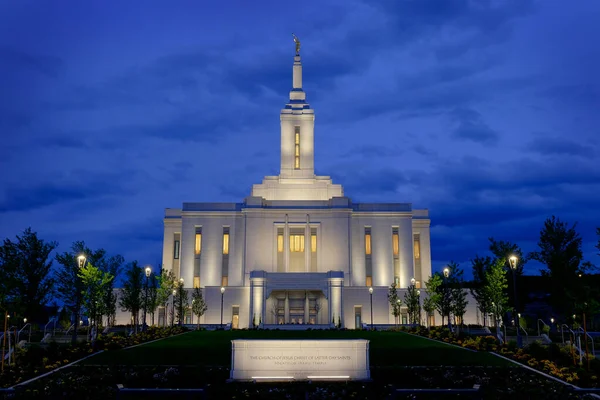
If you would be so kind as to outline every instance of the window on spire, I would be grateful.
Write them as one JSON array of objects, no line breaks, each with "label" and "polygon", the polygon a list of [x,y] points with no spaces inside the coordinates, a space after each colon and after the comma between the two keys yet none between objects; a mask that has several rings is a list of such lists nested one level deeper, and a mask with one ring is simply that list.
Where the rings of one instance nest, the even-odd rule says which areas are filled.
[{"label": "window on spire", "polygon": [[299,126],[295,126],[295,146],[294,169],[300,169],[300,128]]}]

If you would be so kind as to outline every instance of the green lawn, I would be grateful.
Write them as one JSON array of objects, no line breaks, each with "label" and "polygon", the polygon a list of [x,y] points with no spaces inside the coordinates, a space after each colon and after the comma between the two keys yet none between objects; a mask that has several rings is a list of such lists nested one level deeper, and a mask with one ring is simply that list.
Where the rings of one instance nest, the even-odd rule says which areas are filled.
[{"label": "green lawn", "polygon": [[474,366],[511,366],[512,364],[485,352],[474,352],[400,332],[338,331],[286,331],[236,330],[234,331],[195,331],[134,348],[115,351],[108,351],[86,359],[82,363],[89,365],[173,365],[229,367],[231,362],[231,339],[370,339],[370,365],[380,367],[403,366]]}]

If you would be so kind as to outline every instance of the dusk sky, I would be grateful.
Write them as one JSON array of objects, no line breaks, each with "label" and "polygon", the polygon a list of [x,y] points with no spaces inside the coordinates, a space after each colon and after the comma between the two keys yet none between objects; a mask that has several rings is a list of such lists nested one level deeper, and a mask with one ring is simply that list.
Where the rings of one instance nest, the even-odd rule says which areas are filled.
[{"label": "dusk sky", "polygon": [[[354,202],[406,202],[430,210],[433,269],[437,270],[452,259],[469,271],[471,257],[488,254],[488,237],[517,242],[526,252],[535,250],[543,220],[553,214],[570,223],[578,222],[586,260],[598,265],[595,229],[600,223],[600,0],[524,0],[250,1],[0,1],[0,238],[14,237],[30,226],[45,239],[58,241],[62,252],[75,240],[85,240],[89,246],[155,265],[161,260],[164,208],[179,208],[183,202],[240,202],[250,194],[251,185],[279,172],[279,116],[292,85],[293,31],[301,40],[306,98],[315,110],[316,173],[331,176]],[[540,267],[531,261],[525,272],[536,274]]]}]

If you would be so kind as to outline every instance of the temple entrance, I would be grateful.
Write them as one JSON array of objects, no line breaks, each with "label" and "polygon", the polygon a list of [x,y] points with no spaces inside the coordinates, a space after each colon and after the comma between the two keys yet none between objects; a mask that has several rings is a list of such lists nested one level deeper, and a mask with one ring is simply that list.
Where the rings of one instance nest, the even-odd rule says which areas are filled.
[{"label": "temple entrance", "polygon": [[286,291],[273,291],[267,300],[267,320],[269,324],[273,324],[282,325],[286,324],[297,325],[308,325],[323,324],[327,323],[327,300],[321,291],[314,291],[288,290]]}]

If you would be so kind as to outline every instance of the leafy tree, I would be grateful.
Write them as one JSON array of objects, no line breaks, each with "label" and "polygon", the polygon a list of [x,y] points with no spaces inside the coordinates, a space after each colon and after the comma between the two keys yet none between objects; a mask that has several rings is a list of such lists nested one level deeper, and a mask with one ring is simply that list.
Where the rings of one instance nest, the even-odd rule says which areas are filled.
[{"label": "leafy tree", "polygon": [[460,329],[459,326],[463,324],[463,319],[468,303],[467,298],[467,293],[464,287],[464,279],[463,277],[464,273],[457,263],[451,262],[448,267],[451,271],[451,274],[449,278],[451,303],[450,310],[454,316],[459,321],[455,321],[458,329]]},{"label": "leafy tree", "polygon": [[411,324],[420,324],[420,296],[417,289],[416,289],[415,285],[410,285],[407,291],[404,295],[404,302],[407,306],[407,311],[409,315],[409,319]]},{"label": "leafy tree", "polygon": [[520,276],[523,275],[523,268],[527,261],[527,259],[524,255],[521,248],[517,244],[506,241],[501,240],[497,241],[491,237],[487,239],[490,241],[489,249],[497,260],[503,260],[504,262],[503,267],[507,270],[511,269],[509,262],[509,257],[513,255],[519,259],[516,270],[516,274]]},{"label": "leafy tree", "polygon": [[102,303],[103,298],[106,292],[106,287],[109,286],[114,278],[110,273],[104,272],[90,263],[87,263],[79,272],[79,276],[84,286],[82,304],[86,311],[87,317],[94,321],[97,330],[100,326],[99,320],[100,311],[103,306]]},{"label": "leafy tree", "polygon": [[[441,272],[435,272],[428,282],[435,294],[433,298],[436,308],[442,317],[442,325],[444,325],[444,317],[447,317],[447,322],[450,323],[450,314],[452,310],[452,295],[451,286],[452,282],[450,278],[446,278]],[[456,265],[453,261],[447,266],[450,270],[450,274],[452,274],[452,267]],[[429,285],[426,289],[430,290]]]},{"label": "leafy tree", "polygon": [[143,269],[139,266],[137,261],[133,261],[126,266],[125,273],[125,280],[122,290],[121,288],[120,306],[124,309],[131,312],[133,319],[135,334],[138,330],[139,320],[139,312],[143,305],[143,296],[144,280],[145,278]]},{"label": "leafy tree", "polygon": [[446,314],[446,309],[450,307],[445,307],[444,301],[445,301],[443,293],[443,286],[444,282],[442,276],[439,272],[432,274],[431,276],[425,283],[428,294],[427,305],[433,305],[434,309],[438,311],[442,317],[442,325],[444,325],[444,318]]},{"label": "leafy tree", "polygon": [[188,294],[184,287],[183,282],[176,284],[176,293],[174,298],[175,308],[176,317],[179,325],[183,325],[186,311],[188,307]]},{"label": "leafy tree", "polygon": [[471,262],[472,267],[473,281],[470,291],[473,297],[477,301],[477,306],[483,317],[483,325],[486,326],[487,322],[487,316],[491,311],[491,302],[485,292],[487,283],[486,275],[491,267],[493,260],[489,257],[482,257],[476,256]]},{"label": "leafy tree", "polygon": [[553,216],[545,220],[538,243],[539,251],[530,253],[529,257],[543,264],[546,268],[541,271],[542,275],[548,277],[550,282],[550,303],[552,307],[563,315],[567,315],[574,310],[577,297],[577,290],[580,284],[578,280],[580,275],[586,272],[586,265],[582,263],[583,255],[581,247],[583,242],[576,229],[577,223],[570,225]]},{"label": "leafy tree", "polygon": [[[434,313],[435,309],[435,304],[434,299],[432,299],[432,298],[428,296],[424,299],[423,304],[423,309],[426,313],[427,317],[428,317]],[[427,323],[429,329],[429,318],[427,318]]]},{"label": "leafy tree", "polygon": [[157,295],[157,305],[165,307],[165,319],[164,324],[167,325],[167,304],[172,294],[172,292],[175,287],[175,276],[172,271],[167,271],[163,269],[160,275],[155,278],[158,280]]},{"label": "leafy tree", "polygon": [[395,317],[395,321],[398,321],[399,316],[400,316],[401,309],[401,305],[402,303],[398,295],[396,285],[397,284],[393,283],[389,286],[387,298],[388,296],[388,302],[389,302],[392,309],[392,313]]},{"label": "leafy tree", "polygon": [[0,250],[0,264],[3,270],[3,282],[0,291],[0,297],[10,297],[11,301],[15,306],[20,314],[33,321],[39,320],[42,315],[43,306],[47,304],[53,293],[54,284],[50,272],[52,265],[50,254],[57,246],[57,242],[46,242],[38,237],[37,233],[28,228],[20,236],[16,235],[16,241],[5,239]]},{"label": "leafy tree", "polygon": [[207,306],[205,301],[203,297],[202,290],[197,286],[192,293],[192,311],[197,317],[197,330],[200,326],[200,319],[204,314],[207,310]]},{"label": "leafy tree", "polygon": [[500,259],[495,261],[485,273],[485,279],[484,294],[489,300],[491,306],[490,310],[493,312],[495,325],[498,329],[500,317],[504,314],[507,309],[508,301],[508,297],[506,291],[508,287],[504,265],[504,261]]},{"label": "leafy tree", "polygon": [[[116,309],[117,295],[114,287],[115,279],[112,279],[105,287],[104,293],[101,297],[99,311],[99,321],[102,321],[102,317],[103,315],[107,316],[107,325],[112,327],[116,318]],[[110,275],[116,278],[120,274],[125,259],[120,255],[116,255],[108,257],[103,249],[99,249],[102,255],[103,253],[103,257],[97,260],[97,266],[101,271]]]},{"label": "leafy tree", "polygon": [[146,308],[147,306],[147,312],[151,314],[151,324],[154,325],[155,321],[155,311],[159,305],[158,300],[158,288],[159,282],[157,278],[154,273],[151,273],[148,282],[148,292],[147,303]]},{"label": "leafy tree", "polygon": [[[61,254],[57,254],[55,258],[60,265],[55,275],[58,296],[72,313],[72,318],[74,325],[74,332],[72,338],[74,344],[76,340],[76,333],[80,318],[84,287],[79,274],[79,265],[77,259],[78,255],[85,255],[87,261],[102,271],[116,277],[120,271],[120,267],[123,263],[123,257],[118,255],[109,257],[104,249],[93,250],[86,246],[84,241],[77,241],[72,244],[70,251]],[[99,308],[100,314],[111,315],[114,323],[114,314],[116,314],[116,295],[113,288],[114,282],[114,278],[105,288],[107,293],[102,296],[101,304]]]}]

